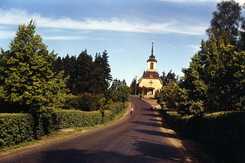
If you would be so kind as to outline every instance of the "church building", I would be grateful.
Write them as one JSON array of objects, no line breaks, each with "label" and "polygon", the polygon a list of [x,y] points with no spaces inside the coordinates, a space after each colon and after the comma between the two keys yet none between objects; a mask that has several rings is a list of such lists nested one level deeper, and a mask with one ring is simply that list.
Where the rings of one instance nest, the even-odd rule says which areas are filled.
[{"label": "church building", "polygon": [[162,82],[157,71],[156,67],[157,61],[155,56],[154,55],[154,47],[152,42],[152,45],[151,54],[149,57],[147,61],[147,67],[146,71],[144,71],[143,75],[139,80],[138,86],[139,86],[140,93],[143,97],[148,98],[154,98],[156,93],[157,92],[161,90],[162,86]]}]

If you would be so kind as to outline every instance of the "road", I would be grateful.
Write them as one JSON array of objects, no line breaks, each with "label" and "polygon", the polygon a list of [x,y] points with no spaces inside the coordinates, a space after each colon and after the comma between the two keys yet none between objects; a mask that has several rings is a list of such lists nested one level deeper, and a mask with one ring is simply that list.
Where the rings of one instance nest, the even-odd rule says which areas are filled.
[{"label": "road", "polygon": [[89,132],[73,139],[61,142],[29,151],[23,152],[4,158],[0,158],[0,162],[8,163],[12,163],[16,162],[21,163],[124,163],[122,162],[131,163],[155,163],[162,162],[166,163],[177,162],[197,162],[188,155],[181,142],[175,134],[168,129],[162,127],[162,121],[158,113],[151,109],[149,104],[137,98],[131,98],[135,109],[133,116],[128,116],[123,120],[115,124],[100,130],[93,132]]}]

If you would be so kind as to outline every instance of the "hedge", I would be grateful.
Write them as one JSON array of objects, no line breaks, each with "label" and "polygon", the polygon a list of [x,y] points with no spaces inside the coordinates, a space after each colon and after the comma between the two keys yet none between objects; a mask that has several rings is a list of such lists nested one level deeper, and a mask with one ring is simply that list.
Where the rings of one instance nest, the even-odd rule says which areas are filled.
[{"label": "hedge", "polygon": [[[126,110],[124,105],[122,103],[118,103],[111,105],[105,112],[103,119],[100,111],[85,112],[77,110],[62,110],[56,111],[50,114],[42,114],[35,118],[35,122],[32,114],[16,113],[0,113],[0,148],[7,146],[19,144],[19,143],[39,138],[41,136],[49,133],[56,129],[67,128],[85,127],[89,127],[93,126],[110,121],[115,118],[118,114],[122,113]],[[35,123],[38,122],[38,125]]]},{"label": "hedge", "polygon": [[115,116],[124,111],[125,110],[124,108],[125,106],[121,103],[116,103],[111,106],[105,112],[104,117],[102,120],[102,115],[100,111],[95,111],[87,112],[76,110],[64,110],[58,111],[56,112],[57,116],[58,126],[59,128],[63,128],[82,127],[89,127],[97,125],[103,123],[107,122],[115,118]]},{"label": "hedge", "polygon": [[31,140],[33,137],[33,119],[31,115],[29,114],[24,114],[20,113],[14,114],[3,113],[1,114],[0,115],[0,147],[4,146],[8,146],[17,144],[23,142]]},{"label": "hedge", "polygon": [[245,112],[219,112],[215,113],[207,114],[201,117],[190,116],[188,117],[172,116],[166,113],[164,116],[167,120],[168,124],[172,127],[176,129],[176,131],[182,135],[195,140],[199,142],[204,145],[208,152],[213,155],[213,157],[217,158],[217,162],[232,163],[236,163],[245,162],[245,149],[244,151],[245,143]]}]

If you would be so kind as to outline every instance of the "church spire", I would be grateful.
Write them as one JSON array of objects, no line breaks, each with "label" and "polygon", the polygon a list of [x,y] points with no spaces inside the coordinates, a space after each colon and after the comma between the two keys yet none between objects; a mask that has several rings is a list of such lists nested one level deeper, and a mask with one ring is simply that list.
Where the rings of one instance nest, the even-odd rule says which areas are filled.
[{"label": "church spire", "polygon": [[154,55],[154,43],[152,42],[151,55],[150,55],[148,60],[146,61],[149,62],[151,61],[152,62],[157,62],[157,61]]},{"label": "church spire", "polygon": [[155,56],[154,55],[154,42],[152,42],[151,57]]}]

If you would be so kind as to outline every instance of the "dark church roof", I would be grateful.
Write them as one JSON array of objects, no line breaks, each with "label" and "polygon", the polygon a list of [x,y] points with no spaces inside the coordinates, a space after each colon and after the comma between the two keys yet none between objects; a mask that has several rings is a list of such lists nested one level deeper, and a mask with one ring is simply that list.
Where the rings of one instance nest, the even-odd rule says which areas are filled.
[{"label": "dark church roof", "polygon": [[144,79],[159,79],[159,76],[158,72],[153,71],[155,72],[149,71],[144,71],[143,76]]}]

